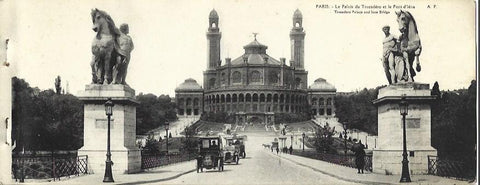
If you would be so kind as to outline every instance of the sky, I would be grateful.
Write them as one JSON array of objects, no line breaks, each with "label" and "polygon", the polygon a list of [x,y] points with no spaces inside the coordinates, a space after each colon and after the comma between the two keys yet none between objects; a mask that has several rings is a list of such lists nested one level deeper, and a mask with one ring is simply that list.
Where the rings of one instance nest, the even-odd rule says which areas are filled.
[{"label": "sky", "polygon": [[[10,38],[8,57],[13,75],[25,79],[31,86],[43,89],[54,88],[54,80],[57,75],[61,76],[64,88],[68,82],[69,93],[76,94],[91,82],[90,62],[91,58],[91,43],[94,36],[90,14],[91,8],[97,8],[108,12],[118,26],[122,23],[128,23],[135,48],[132,53],[126,82],[139,93],[167,94],[174,97],[174,88],[188,78],[193,78],[203,86],[203,73],[207,64],[207,43],[206,36],[209,12],[214,8],[220,17],[219,28],[222,33],[221,44],[221,59],[229,57],[233,59],[243,54],[243,46],[254,40],[252,32],[259,33],[256,40],[268,46],[267,54],[277,59],[284,57],[290,60],[290,44],[289,33],[292,26],[292,15],[297,8],[303,13],[303,26],[306,33],[305,42],[305,67],[308,72],[308,84],[310,85],[318,78],[324,78],[341,92],[353,91],[387,84],[381,61],[384,34],[381,29],[385,25],[390,25],[392,34],[399,35],[395,12],[398,6],[411,5],[407,10],[411,12],[416,20],[423,49],[420,58],[422,70],[414,80],[432,85],[437,80],[443,90],[465,88],[469,86],[471,80],[476,79],[475,36],[474,18],[475,13],[473,1],[344,1],[252,1],[248,0],[204,1],[188,1],[184,0],[168,1],[62,1],[58,0],[44,1],[22,1],[0,0],[1,30],[2,38]],[[372,5],[387,6],[381,14],[340,14],[333,11],[350,10],[334,7],[343,5]],[[317,5],[328,5],[330,8],[318,8]],[[363,8],[356,11],[373,10]]]}]

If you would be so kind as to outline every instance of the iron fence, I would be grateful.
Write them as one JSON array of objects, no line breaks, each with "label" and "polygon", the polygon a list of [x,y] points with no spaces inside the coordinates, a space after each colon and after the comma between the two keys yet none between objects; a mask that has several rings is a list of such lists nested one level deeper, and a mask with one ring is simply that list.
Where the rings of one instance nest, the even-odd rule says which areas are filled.
[{"label": "iron fence", "polygon": [[12,159],[12,172],[14,179],[22,181],[24,179],[46,179],[53,178],[54,181],[63,177],[68,177],[73,175],[77,176],[88,173],[88,156],[86,155],[75,156],[69,155],[58,155],[60,156],[52,155],[48,156],[42,155],[43,156],[25,155],[14,155]]},{"label": "iron fence", "polygon": [[[319,153],[315,151],[307,151],[303,152],[298,150],[293,152],[293,154],[309,158],[320,160],[331,163],[335,164],[349,167],[354,168],[356,168],[355,157],[356,156],[346,155],[348,156],[343,155],[339,155],[323,153]],[[366,154],[365,159],[364,157],[365,163],[364,170],[369,171],[373,171],[372,164],[372,154]]]},{"label": "iron fence", "polygon": [[463,179],[467,179],[471,180],[476,178],[475,177],[476,171],[475,162],[469,163],[460,161],[456,161],[444,159],[442,159],[437,156],[429,155],[428,158],[428,174],[446,177],[453,177]]},{"label": "iron fence", "polygon": [[151,154],[143,153],[142,151],[141,160],[141,167],[142,169],[146,169],[158,167],[176,163],[195,159],[197,155],[195,154],[178,154],[174,155],[156,154]]}]

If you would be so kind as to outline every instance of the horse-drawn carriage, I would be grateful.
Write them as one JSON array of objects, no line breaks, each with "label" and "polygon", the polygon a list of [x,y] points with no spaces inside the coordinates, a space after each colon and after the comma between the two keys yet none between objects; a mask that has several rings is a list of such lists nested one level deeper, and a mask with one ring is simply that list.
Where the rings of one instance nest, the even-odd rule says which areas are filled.
[{"label": "horse-drawn carriage", "polygon": [[224,155],[223,151],[222,138],[219,136],[207,136],[203,137],[199,137],[199,155],[197,158],[197,173],[199,172],[203,172],[203,168],[210,169],[218,169],[218,171],[223,171],[224,169]]}]

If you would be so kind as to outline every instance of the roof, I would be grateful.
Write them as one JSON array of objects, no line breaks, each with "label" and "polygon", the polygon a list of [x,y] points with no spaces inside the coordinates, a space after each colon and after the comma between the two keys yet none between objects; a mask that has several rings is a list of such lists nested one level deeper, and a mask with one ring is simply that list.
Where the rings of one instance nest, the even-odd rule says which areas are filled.
[{"label": "roof", "polygon": [[197,81],[191,78],[187,79],[174,90],[177,91],[195,91],[202,90],[202,88],[197,82]]},{"label": "roof", "polygon": [[210,18],[217,18],[218,20],[219,17],[215,9],[214,9],[210,12],[209,17]]},{"label": "roof", "polygon": [[314,81],[314,83],[308,88],[311,90],[319,91],[336,92],[336,88],[331,84],[326,81],[326,80],[322,78],[319,78]]},{"label": "roof", "polygon": [[301,11],[298,9],[296,9],[294,13],[293,18],[295,19],[299,18],[297,19],[302,19],[303,16],[302,15]]},{"label": "roof", "polygon": [[281,65],[281,62],[266,54],[266,49],[269,47],[263,44],[262,44],[255,39],[255,40],[244,46],[245,53],[241,56],[236,58],[237,59],[232,60],[231,65],[241,65],[245,63],[244,60],[246,59],[248,64],[264,64],[277,65]]}]

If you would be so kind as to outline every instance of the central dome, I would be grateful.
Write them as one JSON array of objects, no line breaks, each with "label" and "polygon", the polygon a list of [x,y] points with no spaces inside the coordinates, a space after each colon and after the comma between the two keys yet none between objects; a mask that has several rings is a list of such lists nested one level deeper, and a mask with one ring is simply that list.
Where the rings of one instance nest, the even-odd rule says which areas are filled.
[{"label": "central dome", "polygon": [[266,53],[268,46],[262,44],[255,39],[255,40],[244,46],[245,53],[241,56],[235,59],[231,62],[232,65],[253,64],[263,64],[278,65],[282,64],[277,60],[271,57],[267,54]]}]

